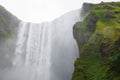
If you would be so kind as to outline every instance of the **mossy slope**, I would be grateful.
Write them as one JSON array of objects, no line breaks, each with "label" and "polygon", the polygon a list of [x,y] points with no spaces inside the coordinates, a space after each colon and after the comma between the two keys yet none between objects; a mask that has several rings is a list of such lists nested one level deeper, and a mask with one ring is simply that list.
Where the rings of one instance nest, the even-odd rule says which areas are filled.
[{"label": "mossy slope", "polygon": [[8,38],[14,34],[14,31],[15,33],[18,27],[19,22],[21,22],[17,19],[18,18],[13,15],[3,7],[1,5],[0,7],[0,42],[2,40],[6,40],[6,38]]},{"label": "mossy slope", "polygon": [[80,52],[80,58],[78,58],[75,62],[75,70],[73,74],[73,79],[71,80],[120,80],[120,2],[115,2],[103,3],[103,2],[99,4],[92,4],[92,7],[87,11],[85,16],[86,16],[84,20],[76,23],[73,29],[74,38],[75,38],[78,44]]},{"label": "mossy slope", "polygon": [[10,67],[12,62],[12,58],[11,58],[14,52],[15,45],[17,33],[17,31],[20,20],[19,20],[13,15],[3,7],[1,5],[0,8],[0,69],[7,68],[5,67]]}]

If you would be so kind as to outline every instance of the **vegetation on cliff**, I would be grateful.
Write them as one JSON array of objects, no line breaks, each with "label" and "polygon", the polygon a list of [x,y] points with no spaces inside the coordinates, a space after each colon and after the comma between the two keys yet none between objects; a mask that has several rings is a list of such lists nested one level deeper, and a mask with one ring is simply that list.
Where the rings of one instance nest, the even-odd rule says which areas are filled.
[{"label": "vegetation on cliff", "polygon": [[73,79],[71,80],[120,80],[120,2],[112,2],[106,3],[102,2],[99,4],[84,4],[83,8],[84,7],[86,7],[86,5],[92,5],[88,10],[90,11],[85,11],[86,14],[84,20],[75,24],[73,30],[74,37],[76,40],[78,44],[80,52],[80,56],[75,62],[75,70],[73,74]]},{"label": "vegetation on cliff", "polygon": [[5,7],[0,6],[0,69],[7,68],[5,67],[10,67],[11,66],[11,62],[12,62],[11,58],[14,52],[16,38],[17,34],[16,34],[18,26],[20,21],[13,15],[4,8]]},{"label": "vegetation on cliff", "polygon": [[19,21],[19,20],[9,12],[4,8],[5,7],[0,6],[0,42],[2,40],[6,40],[6,38],[8,38],[14,34],[14,31],[15,33],[18,27]]}]

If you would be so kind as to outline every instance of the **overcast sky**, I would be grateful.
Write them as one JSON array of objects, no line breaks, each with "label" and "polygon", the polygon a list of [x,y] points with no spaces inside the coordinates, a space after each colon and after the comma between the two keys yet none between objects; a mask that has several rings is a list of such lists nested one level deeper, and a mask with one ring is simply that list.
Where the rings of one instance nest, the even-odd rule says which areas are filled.
[{"label": "overcast sky", "polygon": [[35,22],[50,21],[56,18],[57,17],[58,17],[67,12],[72,10],[81,8],[82,4],[84,3],[82,2],[98,3],[102,1],[120,1],[120,0],[0,0],[0,4],[3,6],[9,11],[20,19],[24,21]]}]

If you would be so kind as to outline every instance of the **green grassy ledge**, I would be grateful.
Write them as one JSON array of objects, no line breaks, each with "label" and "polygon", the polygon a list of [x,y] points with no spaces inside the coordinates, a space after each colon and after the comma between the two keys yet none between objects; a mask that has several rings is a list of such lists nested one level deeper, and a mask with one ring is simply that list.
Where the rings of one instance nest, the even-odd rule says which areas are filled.
[{"label": "green grassy ledge", "polygon": [[[86,13],[84,20],[75,24],[73,30],[74,37],[76,40],[78,44],[80,52],[80,57],[76,60],[74,65],[75,67],[72,80],[120,80],[120,2],[105,2],[107,3],[102,2],[99,4],[92,4],[91,8]],[[90,5],[89,3],[88,5]]]}]

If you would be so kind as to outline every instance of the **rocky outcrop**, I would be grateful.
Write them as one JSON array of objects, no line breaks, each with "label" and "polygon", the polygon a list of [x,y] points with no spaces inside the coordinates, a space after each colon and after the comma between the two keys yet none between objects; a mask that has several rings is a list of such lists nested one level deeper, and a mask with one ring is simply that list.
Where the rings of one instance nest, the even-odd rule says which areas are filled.
[{"label": "rocky outcrop", "polygon": [[16,17],[6,10],[4,7],[0,6],[0,69],[7,68],[5,67],[10,67],[11,65],[11,58],[13,54],[16,40],[17,36],[16,38],[17,34],[17,31],[20,20],[16,19],[18,18]]},{"label": "rocky outcrop", "polygon": [[120,46],[118,46],[119,44],[120,34],[120,30],[119,32],[120,27],[119,18],[120,20],[119,14],[119,10],[120,2],[113,2],[105,3],[103,2],[99,4],[93,4],[91,5],[93,6],[86,10],[87,7],[88,6],[90,6],[90,4],[84,4],[87,5],[86,8],[84,6],[85,11],[82,12],[85,13],[83,21],[79,22],[78,22],[74,25],[73,30],[74,38],[75,38],[77,42],[79,47],[80,57],[76,60],[74,65],[75,67],[72,80],[120,80],[120,70],[119,66],[120,68],[119,62],[120,64]]},{"label": "rocky outcrop", "polygon": [[12,32],[16,31],[18,27],[19,21],[17,18],[17,17],[14,16],[4,8],[5,7],[0,6],[0,37],[4,37],[2,38],[8,37],[11,33],[12,35]]},{"label": "rocky outcrop", "polygon": [[84,3],[82,7],[82,10],[80,16],[84,18],[84,17],[87,13],[88,12],[90,11],[91,7],[93,7],[93,4],[89,3]]}]

